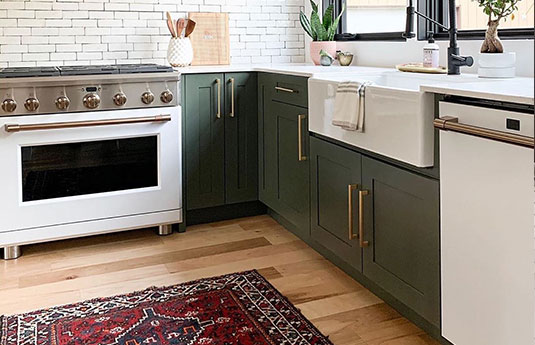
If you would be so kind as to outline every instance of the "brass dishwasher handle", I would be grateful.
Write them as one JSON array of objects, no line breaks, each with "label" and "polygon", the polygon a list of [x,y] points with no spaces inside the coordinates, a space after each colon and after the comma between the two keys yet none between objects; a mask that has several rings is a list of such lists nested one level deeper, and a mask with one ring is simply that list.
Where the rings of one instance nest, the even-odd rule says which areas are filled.
[{"label": "brass dishwasher handle", "polygon": [[359,193],[359,239],[360,243],[359,243],[361,248],[364,248],[369,246],[369,241],[365,241],[364,238],[364,212],[363,208],[364,200],[364,196],[369,196],[370,192],[366,190],[360,190]]},{"label": "brass dishwasher handle", "polygon": [[301,161],[306,161],[307,157],[303,154],[303,146],[302,141],[303,143],[302,132],[303,132],[302,127],[302,122],[305,118],[306,120],[306,115],[298,115],[298,160]]},{"label": "brass dishwasher handle", "polygon": [[353,209],[353,191],[359,188],[357,184],[351,184],[349,185],[348,186],[348,223],[349,221],[348,230],[348,237],[350,241],[357,237],[354,233],[353,220],[354,222]]},{"label": "brass dishwasher handle", "polygon": [[44,130],[61,129],[73,128],[90,127],[114,125],[136,124],[143,123],[155,123],[171,121],[171,115],[158,115],[156,116],[119,119],[97,120],[70,122],[42,123],[43,124],[25,124],[21,125],[17,124],[6,124],[4,127],[5,131],[11,133],[18,132]]},{"label": "brass dishwasher handle", "polygon": [[235,78],[230,78],[231,90],[231,110],[229,115],[231,118],[235,117]]},{"label": "brass dishwasher handle", "polygon": [[221,81],[218,77],[218,79],[216,79],[217,89],[217,109],[216,118],[219,119],[221,118]]},{"label": "brass dishwasher handle", "polygon": [[289,93],[297,93],[297,91],[292,89],[291,89],[277,86],[276,85],[275,90],[284,92]]},{"label": "brass dishwasher handle", "polygon": [[434,120],[434,127],[440,130],[447,130],[493,140],[531,148],[535,148],[535,142],[534,138],[525,136],[498,131],[475,126],[459,123],[457,117],[446,116]]}]

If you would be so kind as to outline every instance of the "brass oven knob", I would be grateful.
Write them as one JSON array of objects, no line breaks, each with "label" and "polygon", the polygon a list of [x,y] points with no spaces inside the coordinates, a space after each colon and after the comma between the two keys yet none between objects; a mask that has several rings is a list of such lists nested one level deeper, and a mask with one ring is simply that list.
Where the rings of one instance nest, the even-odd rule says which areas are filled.
[{"label": "brass oven knob", "polygon": [[154,102],[154,95],[152,92],[148,91],[147,91],[143,93],[141,97],[143,103],[148,105]]},{"label": "brass oven knob", "polygon": [[118,106],[124,106],[127,102],[127,98],[125,94],[121,92],[115,94],[113,98],[114,103]]},{"label": "brass oven knob", "polygon": [[36,111],[39,107],[40,103],[38,99],[34,97],[27,98],[24,104],[25,108],[29,111]]},{"label": "brass oven knob", "polygon": [[100,106],[100,97],[95,93],[90,93],[86,95],[85,95],[83,99],[83,103],[86,108],[90,109],[94,109]]},{"label": "brass oven knob", "polygon": [[15,100],[11,99],[7,99],[3,101],[1,106],[4,111],[7,112],[14,112],[17,106],[17,104]]},{"label": "brass oven knob", "polygon": [[160,96],[161,101],[164,103],[170,103],[173,99],[174,98],[173,93],[169,90],[165,90],[167,91],[162,92]]},{"label": "brass oven knob", "polygon": [[65,110],[69,107],[70,103],[70,99],[65,96],[61,96],[57,98],[55,102],[56,106],[59,110]]}]

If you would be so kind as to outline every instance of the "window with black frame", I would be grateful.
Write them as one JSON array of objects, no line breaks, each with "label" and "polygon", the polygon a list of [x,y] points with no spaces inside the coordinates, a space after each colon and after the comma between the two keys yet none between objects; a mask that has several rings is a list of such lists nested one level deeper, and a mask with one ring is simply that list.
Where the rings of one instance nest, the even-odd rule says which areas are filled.
[{"label": "window with black frame", "polygon": [[[344,1],[347,9],[342,17],[341,22],[336,40],[404,40],[403,33],[405,27],[407,0],[323,0],[324,8],[332,3],[335,8],[335,16],[342,10]],[[477,0],[457,0],[456,5],[459,39],[483,39],[488,20],[488,16],[484,13]],[[518,8],[514,16],[500,23],[500,37],[507,39],[517,39],[534,38],[534,0],[522,0],[517,3]],[[418,11],[448,26],[448,1],[442,0],[417,0]],[[426,40],[430,32],[433,32],[438,39],[447,38],[448,34],[438,26],[417,17],[418,33],[418,40]]]}]

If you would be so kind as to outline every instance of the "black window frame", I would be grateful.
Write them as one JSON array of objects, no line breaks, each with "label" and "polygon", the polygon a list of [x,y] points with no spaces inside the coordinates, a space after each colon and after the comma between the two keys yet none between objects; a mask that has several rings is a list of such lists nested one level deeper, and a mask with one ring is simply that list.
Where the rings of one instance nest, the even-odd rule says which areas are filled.
[{"label": "black window frame", "polygon": [[[346,33],[346,16],[345,13],[340,22],[335,39],[337,41],[407,41],[403,36],[404,31],[394,32],[372,33]],[[417,0],[417,10],[431,18],[447,26],[449,25],[448,20],[448,1],[442,0]],[[445,40],[449,39],[449,34],[443,29],[419,16],[415,16],[417,21],[416,28],[417,40],[427,40],[429,36],[431,31],[437,40]],[[511,29],[500,29],[499,37],[506,40],[525,39],[534,39],[535,35],[535,28],[513,28]],[[485,36],[485,29],[479,30],[458,30],[458,40],[482,40]],[[345,0],[322,0],[322,8],[324,9],[331,4],[334,4],[334,15],[337,16],[341,9]]]}]

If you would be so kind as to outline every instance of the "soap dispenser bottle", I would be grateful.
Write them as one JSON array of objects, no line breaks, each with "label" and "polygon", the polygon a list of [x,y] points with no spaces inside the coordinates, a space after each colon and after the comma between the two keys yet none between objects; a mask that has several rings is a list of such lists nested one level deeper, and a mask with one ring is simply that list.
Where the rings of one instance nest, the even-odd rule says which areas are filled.
[{"label": "soap dispenser bottle", "polygon": [[432,31],[429,34],[428,43],[424,46],[423,51],[423,66],[430,68],[439,68],[439,53],[440,47],[435,42]]}]

